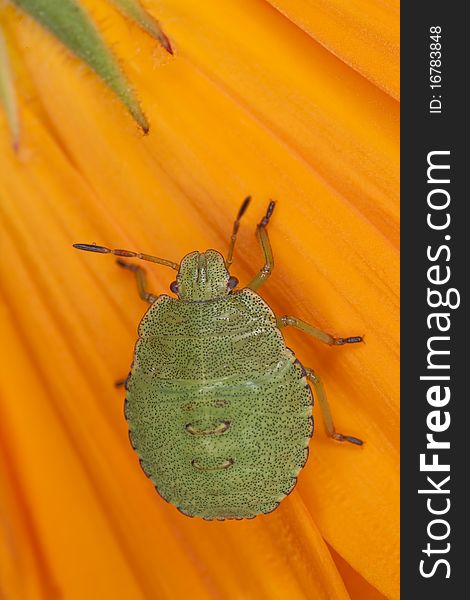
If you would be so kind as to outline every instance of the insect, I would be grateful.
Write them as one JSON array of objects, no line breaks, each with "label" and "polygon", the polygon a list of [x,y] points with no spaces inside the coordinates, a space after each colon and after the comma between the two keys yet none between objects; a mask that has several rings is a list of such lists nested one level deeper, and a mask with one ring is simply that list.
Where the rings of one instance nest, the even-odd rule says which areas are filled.
[{"label": "insect", "polygon": [[152,481],[160,495],[186,515],[211,520],[252,518],[259,514],[272,512],[295,487],[299,473],[306,463],[313,429],[311,382],[323,414],[327,432],[334,440],[362,445],[361,439],[336,432],[322,382],[312,369],[303,367],[285,343],[280,329],[293,326],[331,346],[362,342],[362,336],[336,338],[293,316],[276,316],[257,291],[272,273],[274,262],[267,229],[275,204],[272,200],[256,231],[264,257],[264,265],[245,288],[237,289],[238,280],[229,273],[241,218],[250,202],[250,196],[243,203],[234,222],[227,258],[214,250],[188,253],[179,264],[150,255],[86,244],[74,244],[76,249],[139,259],[164,265],[178,272],[169,289],[176,297],[152,294],[147,291],[144,269],[119,257],[118,265],[135,273],[140,297],[150,305],[139,326],[133,362],[126,384],[125,416],[128,422],[130,440],[139,457],[142,469]]}]

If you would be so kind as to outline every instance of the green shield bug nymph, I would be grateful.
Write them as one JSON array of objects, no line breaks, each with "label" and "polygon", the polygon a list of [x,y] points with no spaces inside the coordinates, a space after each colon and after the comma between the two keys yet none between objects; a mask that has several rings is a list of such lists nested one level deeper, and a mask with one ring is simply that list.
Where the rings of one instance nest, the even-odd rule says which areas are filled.
[{"label": "green shield bug nymph", "polygon": [[252,518],[273,511],[294,488],[299,473],[306,462],[313,428],[311,383],[323,414],[327,432],[332,439],[362,445],[362,440],[336,432],[322,383],[313,370],[303,367],[285,343],[280,328],[293,326],[330,345],[341,345],[363,341],[361,337],[335,338],[293,316],[277,317],[256,291],[272,273],[273,256],[266,228],[274,209],[274,202],[270,202],[267,212],[257,227],[257,234],[264,256],[264,265],[244,289],[236,289],[238,281],[229,274],[239,222],[249,203],[248,197],[242,205],[234,225],[227,257],[214,250],[192,252],[184,257],[180,265],[155,256],[85,244],[74,244],[77,249],[140,259],[165,265],[177,271],[176,279],[169,287],[176,297],[147,293],[143,268],[119,258],[118,265],[135,272],[140,297],[151,305],[140,323],[133,364],[126,383],[125,415],[128,422],[131,444],[138,454],[143,471],[151,479],[160,495],[186,515],[212,520]]}]

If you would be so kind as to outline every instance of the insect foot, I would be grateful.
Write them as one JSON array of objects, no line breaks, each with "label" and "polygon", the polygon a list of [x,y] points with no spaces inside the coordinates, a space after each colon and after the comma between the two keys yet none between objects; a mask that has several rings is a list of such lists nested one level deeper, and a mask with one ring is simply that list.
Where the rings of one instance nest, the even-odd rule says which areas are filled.
[{"label": "insect foot", "polygon": [[334,345],[340,345],[356,343],[360,343],[364,341],[364,336],[354,336],[356,337],[340,338],[334,338],[333,346]]},{"label": "insect foot", "polygon": [[342,442],[346,441],[356,445],[363,446],[364,442],[358,438],[351,436],[346,436],[342,434],[335,432],[331,436],[334,440]]}]

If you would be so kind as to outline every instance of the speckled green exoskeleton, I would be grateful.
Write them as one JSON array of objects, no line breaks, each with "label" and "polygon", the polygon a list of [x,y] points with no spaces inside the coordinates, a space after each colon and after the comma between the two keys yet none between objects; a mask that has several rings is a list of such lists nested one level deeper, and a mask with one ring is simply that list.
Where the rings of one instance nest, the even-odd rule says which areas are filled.
[{"label": "speckled green exoskeleton", "polygon": [[147,293],[143,268],[119,258],[118,265],[135,272],[140,296],[151,305],[140,323],[133,364],[126,383],[125,415],[128,422],[131,444],[138,454],[143,471],[151,479],[160,495],[186,515],[212,520],[250,518],[273,511],[294,488],[300,471],[307,461],[309,441],[313,433],[313,397],[308,381],[312,384],[324,417],[327,432],[334,440],[362,445],[362,440],[336,432],[322,383],[313,370],[302,366],[283,339],[281,327],[293,326],[330,345],[341,345],[363,341],[361,337],[335,338],[293,316],[277,317],[256,291],[272,273],[273,257],[266,227],[274,209],[274,202],[270,202],[267,212],[257,227],[257,234],[264,256],[264,264],[258,274],[243,289],[237,289],[238,280],[229,274],[239,222],[249,203],[248,197],[242,205],[234,225],[227,257],[214,250],[191,252],[178,264],[155,256],[85,244],[75,244],[77,249],[141,259],[165,265],[179,272],[170,287],[176,297]]}]

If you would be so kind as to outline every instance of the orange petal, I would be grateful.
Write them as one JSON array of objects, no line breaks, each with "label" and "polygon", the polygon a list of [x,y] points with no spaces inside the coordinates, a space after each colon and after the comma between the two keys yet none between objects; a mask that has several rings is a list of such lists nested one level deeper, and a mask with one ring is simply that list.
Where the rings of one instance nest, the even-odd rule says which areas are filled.
[{"label": "orange petal", "polygon": [[10,131],[12,145],[15,150],[19,147],[20,132],[19,117],[13,78],[10,65],[10,59],[3,29],[3,24],[0,19],[0,111],[5,114]]},{"label": "orange petal", "polygon": [[269,0],[271,4],[329,50],[393,97],[399,100],[399,1],[393,0],[385,3],[375,0],[282,0]]},{"label": "orange petal", "polygon": [[387,600],[387,598],[371,585],[355,571],[352,568],[342,557],[331,548],[330,548],[332,556],[346,586],[352,600]]},{"label": "orange petal", "polygon": [[[257,3],[245,17],[235,2],[226,5],[234,30],[205,4],[183,8],[176,0],[158,15],[177,43],[177,58],[164,61],[149,38],[119,19],[107,21],[106,35],[118,41],[115,51],[129,57],[129,71],[154,127],[152,135],[142,139],[113,98],[69,57],[58,55],[40,30],[14,28],[48,119],[43,119],[37,103],[28,107],[28,140],[19,164],[9,153],[0,170],[8,197],[16,200],[7,210],[11,266],[20,274],[15,285],[4,272],[1,284],[22,335],[44,381],[47,395],[81,467],[74,469],[93,519],[108,513],[108,534],[117,537],[111,560],[125,556],[126,572],[153,594],[176,582],[178,594],[269,597],[279,588],[281,597],[305,597],[306,584],[322,599],[330,588],[340,599],[347,593],[316,529],[360,576],[388,598],[398,598],[398,316],[396,103],[308,39],[294,45],[296,29],[271,8]],[[366,344],[348,348],[327,348],[293,331],[285,334],[301,360],[323,376],[339,430],[366,439],[364,449],[336,445],[324,436],[319,415],[308,464],[293,495],[272,515],[247,523],[211,524],[187,520],[158,498],[140,472],[127,442],[119,395],[111,383],[127,374],[137,323],[145,308],[135,295],[134,284],[105,257],[81,255],[69,247],[74,242],[91,242],[152,252],[173,260],[196,248],[227,248],[232,223],[242,198],[250,193],[255,196],[241,228],[233,268],[243,283],[262,265],[253,232],[270,195],[279,200],[270,228],[277,268],[261,293],[278,313],[292,313],[336,334],[366,334]],[[165,292],[172,276],[166,269],[155,267],[150,278],[152,290]],[[242,25],[257,32],[259,44],[236,38]],[[95,3],[93,14],[106,21],[105,5]],[[80,557],[82,568],[90,568],[94,553]],[[113,573],[101,562],[103,586]],[[153,578],[148,576],[157,558],[162,570]],[[35,38],[35,54],[27,53],[27,39]],[[176,20],[169,19],[170,8],[181,11]],[[274,43],[286,34],[292,44]],[[62,547],[50,550],[51,564]],[[65,565],[68,585],[74,581]],[[311,58],[316,70],[306,69]],[[38,521],[51,518],[39,512]]]}]

